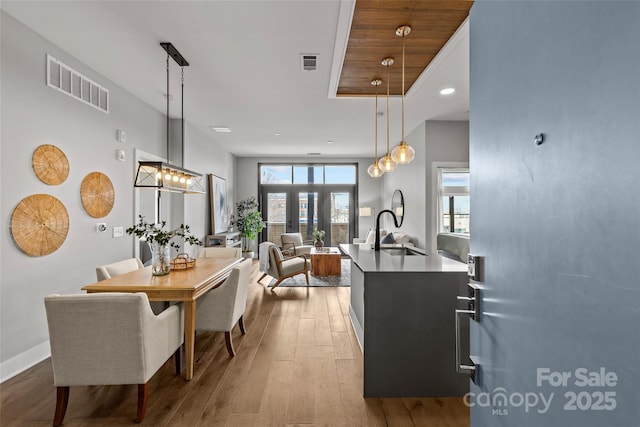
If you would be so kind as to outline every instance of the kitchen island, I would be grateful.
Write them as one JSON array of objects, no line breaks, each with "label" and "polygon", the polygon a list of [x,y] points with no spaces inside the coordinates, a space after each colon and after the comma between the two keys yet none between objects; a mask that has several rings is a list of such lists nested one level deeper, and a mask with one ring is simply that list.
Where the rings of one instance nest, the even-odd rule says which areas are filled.
[{"label": "kitchen island", "polygon": [[[364,397],[392,397],[461,396],[469,391],[469,376],[456,373],[455,358],[455,343],[454,310],[459,307],[456,295],[467,295],[467,265],[437,254],[398,254],[399,250],[383,248],[379,253],[364,245],[342,245],[341,250],[351,258],[351,298],[349,311],[351,320],[363,353],[364,361]],[[463,354],[468,354],[468,325],[462,330]]]}]

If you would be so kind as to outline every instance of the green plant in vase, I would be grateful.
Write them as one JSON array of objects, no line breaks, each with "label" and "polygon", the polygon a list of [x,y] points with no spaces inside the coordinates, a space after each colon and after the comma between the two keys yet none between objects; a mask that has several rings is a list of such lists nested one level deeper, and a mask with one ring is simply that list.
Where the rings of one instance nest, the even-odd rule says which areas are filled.
[{"label": "green plant in vase", "polygon": [[152,271],[153,275],[164,275],[169,273],[171,265],[170,247],[173,247],[177,252],[182,246],[174,240],[176,237],[181,238],[183,242],[192,245],[202,245],[201,241],[191,234],[190,227],[183,224],[172,230],[165,230],[166,225],[166,221],[162,221],[158,224],[145,222],[144,216],[139,215],[139,222],[126,230],[127,234],[134,235],[148,242],[150,246],[152,254]]},{"label": "green plant in vase", "polygon": [[325,231],[323,230],[318,230],[317,228],[312,231],[312,236],[314,240],[314,246],[318,248],[320,248],[324,246],[324,244],[323,239],[325,235]]},{"label": "green plant in vase", "polygon": [[262,218],[262,214],[258,210],[258,204],[255,195],[246,199],[236,203],[236,215],[237,217],[233,223],[240,234],[242,238],[243,251],[244,255],[248,257],[250,252],[254,252],[250,248],[250,244],[251,240],[255,239],[260,232],[264,229],[266,225]]}]

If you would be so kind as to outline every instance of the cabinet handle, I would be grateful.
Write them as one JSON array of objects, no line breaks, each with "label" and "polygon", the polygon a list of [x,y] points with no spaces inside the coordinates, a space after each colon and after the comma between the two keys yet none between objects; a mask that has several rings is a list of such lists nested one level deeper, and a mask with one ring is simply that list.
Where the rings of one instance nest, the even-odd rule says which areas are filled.
[{"label": "cabinet handle", "polygon": [[475,314],[475,310],[467,310],[455,309],[455,345],[456,367],[456,372],[463,374],[469,374],[472,380],[475,384],[475,374],[476,368],[475,364],[471,361],[471,365],[463,365],[461,362],[461,344],[460,321],[460,316],[465,314],[473,317]]}]

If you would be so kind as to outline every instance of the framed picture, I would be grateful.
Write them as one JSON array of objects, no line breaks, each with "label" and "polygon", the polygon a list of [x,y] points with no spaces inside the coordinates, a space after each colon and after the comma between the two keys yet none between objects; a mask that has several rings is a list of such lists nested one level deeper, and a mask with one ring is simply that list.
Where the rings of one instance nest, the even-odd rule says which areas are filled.
[{"label": "framed picture", "polygon": [[217,234],[227,231],[228,227],[227,195],[225,179],[212,174],[209,174],[210,201],[211,223],[211,234]]}]

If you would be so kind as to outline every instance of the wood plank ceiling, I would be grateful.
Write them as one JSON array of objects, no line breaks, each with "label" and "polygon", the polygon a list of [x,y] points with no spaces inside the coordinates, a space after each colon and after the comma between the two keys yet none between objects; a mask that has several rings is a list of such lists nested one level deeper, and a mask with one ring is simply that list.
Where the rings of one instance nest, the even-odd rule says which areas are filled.
[{"label": "wood plank ceiling", "polygon": [[402,38],[395,34],[396,28],[405,24],[411,26],[412,31],[405,39],[405,91],[407,91],[467,17],[473,0],[357,0],[355,6],[345,57],[338,87],[337,96],[366,96],[375,94],[375,87],[370,84],[371,79],[380,78],[384,81],[379,94],[386,93],[386,68],[380,64],[384,57],[393,57],[396,63],[390,67],[390,94],[401,96]]}]

